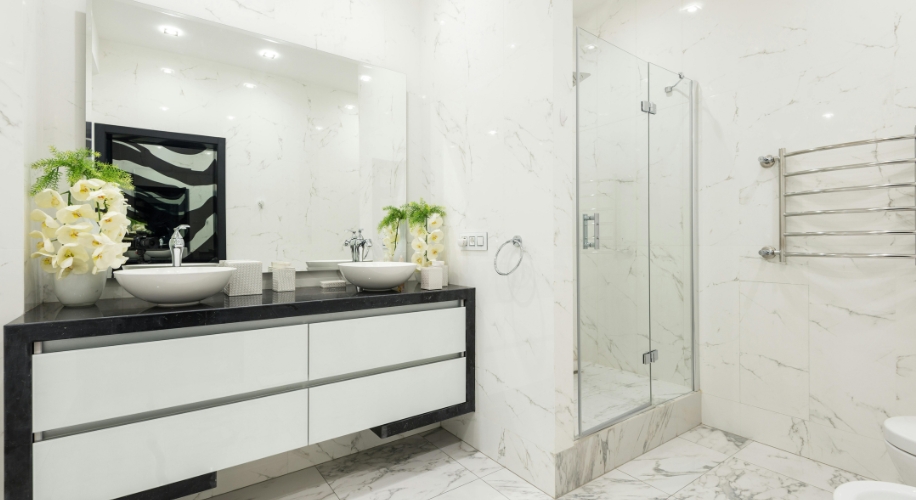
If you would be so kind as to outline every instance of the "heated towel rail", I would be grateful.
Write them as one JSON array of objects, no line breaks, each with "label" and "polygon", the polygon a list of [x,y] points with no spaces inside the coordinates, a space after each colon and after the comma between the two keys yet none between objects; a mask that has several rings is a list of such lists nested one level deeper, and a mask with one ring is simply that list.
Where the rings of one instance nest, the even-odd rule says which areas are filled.
[{"label": "heated towel rail", "polygon": [[806,169],[788,172],[786,166],[787,158],[818,152],[842,148],[875,144],[892,141],[916,140],[916,134],[863,140],[789,152],[784,148],[780,149],[778,158],[771,155],[758,157],[760,163],[763,168],[778,166],[779,215],[779,239],[778,248],[771,246],[763,247],[759,252],[760,256],[770,260],[778,256],[780,263],[785,263],[788,257],[878,258],[903,259],[916,259],[916,254],[888,253],[839,253],[791,252],[787,250],[787,237],[830,236],[910,235],[916,237],[916,228],[899,230],[821,231],[795,232],[787,232],[786,227],[787,218],[829,214],[916,212],[916,206],[890,206],[866,208],[850,208],[786,212],[786,198],[793,197],[815,195],[827,193],[903,188],[916,188],[916,176],[913,182],[899,182],[807,190],[787,192],[786,187],[787,178],[835,171],[903,164],[916,164],[916,147],[913,157],[891,160],[855,163],[843,165]]}]

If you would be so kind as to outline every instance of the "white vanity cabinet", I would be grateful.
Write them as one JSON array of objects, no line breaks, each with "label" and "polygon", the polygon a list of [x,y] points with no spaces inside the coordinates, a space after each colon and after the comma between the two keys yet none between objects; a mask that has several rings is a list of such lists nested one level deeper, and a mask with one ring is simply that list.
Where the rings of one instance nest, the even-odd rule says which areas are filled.
[{"label": "white vanity cabinet", "polygon": [[222,334],[212,326],[130,333],[128,342],[118,335],[92,336],[91,343],[52,340],[36,344],[31,358],[31,493],[20,498],[40,500],[97,500],[127,498],[144,491],[142,498],[176,498],[190,491],[170,487],[223,469],[371,428],[381,435],[389,435],[473,411],[472,359],[467,348],[474,343],[467,301],[454,301],[291,317],[230,324]]}]

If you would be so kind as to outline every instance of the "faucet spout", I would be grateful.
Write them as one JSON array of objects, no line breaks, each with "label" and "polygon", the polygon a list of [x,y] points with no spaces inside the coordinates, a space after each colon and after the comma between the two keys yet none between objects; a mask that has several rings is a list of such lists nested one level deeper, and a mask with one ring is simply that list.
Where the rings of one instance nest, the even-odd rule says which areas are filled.
[{"label": "faucet spout", "polygon": [[183,224],[178,226],[174,229],[173,234],[169,242],[169,246],[172,264],[173,267],[181,267],[185,249],[186,247],[185,241],[181,234],[181,230],[185,230],[190,228],[190,225]]},{"label": "faucet spout", "polygon": [[351,251],[351,258],[353,262],[363,262],[368,257],[369,249],[372,245],[371,239],[367,239],[362,236],[362,228],[357,231],[359,232],[351,230],[352,236],[344,242],[344,246],[349,247]]}]

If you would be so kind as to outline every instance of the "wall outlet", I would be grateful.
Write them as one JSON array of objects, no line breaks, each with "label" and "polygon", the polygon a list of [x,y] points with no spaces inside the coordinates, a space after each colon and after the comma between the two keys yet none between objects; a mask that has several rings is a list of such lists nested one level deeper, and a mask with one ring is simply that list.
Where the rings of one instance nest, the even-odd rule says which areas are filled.
[{"label": "wall outlet", "polygon": [[486,251],[488,248],[488,237],[486,232],[469,232],[465,233],[460,233],[459,236],[458,243],[462,250],[471,251]]}]

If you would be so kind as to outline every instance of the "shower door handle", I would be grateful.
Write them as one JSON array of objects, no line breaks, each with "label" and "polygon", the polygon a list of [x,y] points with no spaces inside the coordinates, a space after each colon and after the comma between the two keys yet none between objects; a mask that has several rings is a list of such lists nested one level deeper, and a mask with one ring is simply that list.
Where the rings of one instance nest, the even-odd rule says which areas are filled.
[{"label": "shower door handle", "polygon": [[[600,221],[598,212],[593,214],[594,215],[582,214],[582,219],[583,249],[587,249],[591,248],[598,249],[600,248]],[[588,231],[588,221],[594,221],[594,235],[593,242],[589,242]]]}]

